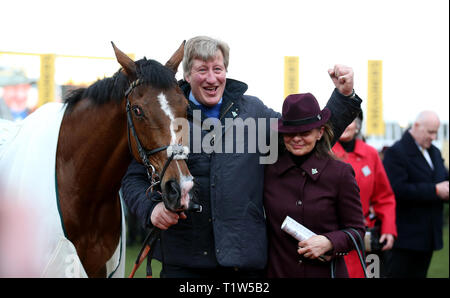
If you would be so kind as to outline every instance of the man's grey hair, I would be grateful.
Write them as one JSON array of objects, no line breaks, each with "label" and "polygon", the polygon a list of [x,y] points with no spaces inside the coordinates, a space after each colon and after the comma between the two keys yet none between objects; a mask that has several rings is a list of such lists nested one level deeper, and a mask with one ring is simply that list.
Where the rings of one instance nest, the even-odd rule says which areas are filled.
[{"label": "man's grey hair", "polygon": [[213,58],[217,55],[217,51],[219,50],[222,52],[224,64],[226,70],[228,69],[229,57],[229,53],[230,49],[227,43],[210,37],[204,36],[198,36],[188,40],[185,45],[183,61],[182,63],[183,67],[184,76],[189,75],[192,67],[193,59],[200,59],[206,61]]}]

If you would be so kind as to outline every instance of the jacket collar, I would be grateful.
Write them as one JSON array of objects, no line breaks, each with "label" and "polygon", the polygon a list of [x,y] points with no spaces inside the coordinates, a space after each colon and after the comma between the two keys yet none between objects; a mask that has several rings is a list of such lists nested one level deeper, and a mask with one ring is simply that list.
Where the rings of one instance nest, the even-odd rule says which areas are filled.
[{"label": "jacket collar", "polygon": [[410,133],[408,129],[403,135],[401,140],[405,145],[405,150],[408,155],[422,155],[414,139]]},{"label": "jacket collar", "polygon": [[358,139],[357,139],[355,144],[354,153],[359,156],[362,157],[365,155],[366,151],[366,149],[364,147],[364,142],[362,140]]},{"label": "jacket collar", "polygon": [[359,157],[363,157],[366,151],[365,150],[363,143],[363,141],[359,139],[356,139],[355,146],[353,152],[346,152],[345,150],[339,142],[335,142],[337,143],[333,146],[333,151],[338,158],[345,159],[348,154],[352,153]]},{"label": "jacket collar", "polygon": [[[239,111],[237,99],[241,97],[248,89],[248,85],[240,81],[235,80],[227,78],[224,92],[223,96],[223,100],[220,113],[220,117],[223,118],[228,117],[227,114],[236,113]],[[191,86],[188,82],[184,80],[179,80],[178,84],[181,89],[186,97],[188,99],[191,90]],[[187,112],[189,119],[192,119],[193,111],[196,107],[190,100]],[[207,118],[202,111],[202,120]],[[232,115],[233,119],[236,116]],[[229,108],[232,107],[232,109]]]},{"label": "jacket collar", "polygon": [[[325,168],[329,160],[330,159],[326,159],[318,158],[313,154],[305,161],[304,161],[300,168],[311,177],[312,180],[317,180],[322,172]],[[275,173],[280,176],[284,174],[297,167],[296,165],[290,156],[287,150],[280,154],[278,161],[274,165]]]},{"label": "jacket collar", "polygon": [[406,153],[406,154],[410,156],[410,157],[419,158],[421,166],[428,171],[432,171],[433,172],[436,168],[437,160],[435,154],[434,145],[433,145],[428,149],[427,150],[429,154],[431,160],[434,166],[434,169],[431,168],[420,150],[418,145],[408,130],[404,133],[402,137],[401,142]]}]

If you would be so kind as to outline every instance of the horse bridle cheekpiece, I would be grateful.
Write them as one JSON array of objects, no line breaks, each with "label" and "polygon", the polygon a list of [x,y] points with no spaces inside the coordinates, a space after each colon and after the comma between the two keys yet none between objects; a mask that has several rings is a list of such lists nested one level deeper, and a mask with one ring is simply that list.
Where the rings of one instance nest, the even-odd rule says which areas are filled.
[{"label": "horse bridle cheekpiece", "polygon": [[[185,146],[178,144],[169,145],[160,147],[152,150],[148,150],[143,147],[136,132],[133,122],[131,114],[131,105],[129,101],[129,95],[133,89],[145,82],[141,79],[137,79],[131,83],[129,87],[125,93],[126,101],[127,123],[128,127],[127,131],[128,135],[128,145],[131,154],[132,152],[131,147],[130,136],[129,132],[130,130],[135,140],[138,152],[143,163],[146,168],[148,177],[151,183],[151,185],[147,191],[147,193],[153,191],[154,187],[160,184],[168,167],[170,163],[173,159],[187,159],[189,152],[189,148]],[[168,158],[160,174],[158,174],[154,166],[150,162],[148,157],[159,152],[167,149],[167,156]]]}]

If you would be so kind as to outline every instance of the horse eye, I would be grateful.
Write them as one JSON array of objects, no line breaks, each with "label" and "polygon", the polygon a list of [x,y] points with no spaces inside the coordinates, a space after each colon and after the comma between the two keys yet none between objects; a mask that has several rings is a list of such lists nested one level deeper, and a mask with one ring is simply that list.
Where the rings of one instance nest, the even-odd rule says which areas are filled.
[{"label": "horse eye", "polygon": [[135,115],[139,117],[143,116],[143,114],[142,109],[138,106],[133,106],[132,109]]}]

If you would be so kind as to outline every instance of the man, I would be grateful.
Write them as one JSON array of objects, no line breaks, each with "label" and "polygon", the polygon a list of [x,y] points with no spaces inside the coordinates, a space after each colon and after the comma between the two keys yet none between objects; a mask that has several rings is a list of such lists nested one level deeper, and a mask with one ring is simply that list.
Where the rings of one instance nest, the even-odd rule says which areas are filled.
[{"label": "man", "polygon": [[[123,197],[130,211],[136,214],[147,227],[155,226],[163,230],[160,241],[163,265],[161,277],[195,277],[199,278],[220,277],[261,277],[266,264],[267,254],[267,241],[263,200],[263,188],[264,166],[259,159],[264,152],[236,152],[230,153],[225,150],[217,150],[218,141],[225,141],[219,149],[227,148],[226,141],[231,139],[236,148],[242,140],[246,149],[253,133],[262,134],[257,124],[257,131],[244,130],[244,136],[231,133],[235,130],[227,125],[227,120],[245,120],[279,118],[279,114],[268,108],[256,97],[245,95],[247,84],[226,77],[229,60],[229,48],[226,43],[208,37],[200,36],[187,40],[183,60],[184,79],[178,83],[189,101],[187,116],[190,123],[191,136],[190,145],[191,152],[187,161],[189,169],[194,178],[196,193],[196,200],[203,208],[201,213],[186,212],[179,215],[168,211],[163,204],[147,199],[145,192],[149,185],[144,167],[133,160],[122,182]],[[361,99],[353,92],[353,69],[338,64],[328,72],[336,87],[327,105],[331,112],[335,135],[339,136],[360,111]],[[212,119],[220,123],[218,134],[205,128],[205,119]],[[265,125],[265,136],[269,135],[270,125]],[[158,193],[153,193],[152,198],[158,197]],[[195,148],[198,143],[202,144],[201,148]],[[208,144],[215,147],[211,152]]]},{"label": "man", "polygon": [[443,248],[442,228],[443,222],[443,202],[448,202],[449,192],[448,169],[446,169],[440,152],[432,143],[436,138],[440,122],[438,117],[433,111],[423,111],[418,116],[410,129],[404,133],[401,140],[385,151],[383,162],[396,198],[396,220],[398,232],[398,238],[394,244],[393,250],[388,253],[387,268],[387,277],[413,277],[426,278],[433,251]]}]

